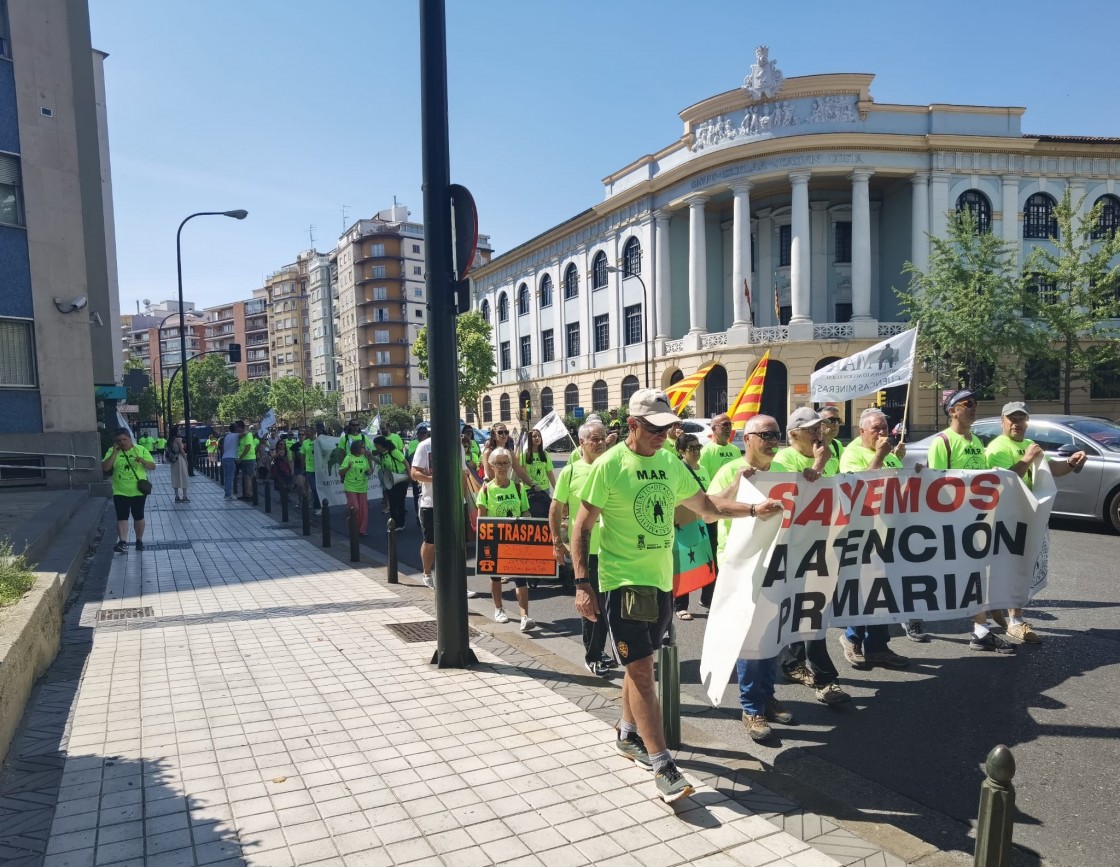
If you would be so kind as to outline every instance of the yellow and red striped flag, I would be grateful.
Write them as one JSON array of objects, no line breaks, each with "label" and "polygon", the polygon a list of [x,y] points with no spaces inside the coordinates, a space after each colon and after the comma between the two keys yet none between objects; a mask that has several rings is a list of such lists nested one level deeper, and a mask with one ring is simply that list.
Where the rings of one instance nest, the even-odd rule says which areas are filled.
[{"label": "yellow and red striped flag", "polygon": [[748,420],[760,412],[761,399],[771,350],[767,350],[753,370],[728,413],[734,430],[742,429]]},{"label": "yellow and red striped flag", "polygon": [[699,385],[716,363],[714,361],[701,368],[693,374],[669,386],[665,391],[674,412],[679,414],[682,409],[691,399]]}]

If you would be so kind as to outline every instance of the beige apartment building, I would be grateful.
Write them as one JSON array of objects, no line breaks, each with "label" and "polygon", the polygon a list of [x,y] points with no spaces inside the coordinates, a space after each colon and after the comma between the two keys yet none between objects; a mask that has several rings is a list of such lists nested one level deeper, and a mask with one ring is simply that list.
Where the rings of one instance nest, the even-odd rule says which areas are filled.
[{"label": "beige apartment building", "polygon": [[[271,374],[268,306],[266,297],[255,297],[245,302],[245,347],[244,356],[246,360],[246,377],[248,381],[271,379]],[[264,290],[256,290],[255,296]]]},{"label": "beige apartment building", "polygon": [[248,379],[247,368],[246,305],[250,302],[238,301],[206,309],[203,313],[205,321],[205,337],[207,349],[227,353],[231,344],[238,343],[242,348],[241,362],[228,362],[227,366],[240,382]]},{"label": "beige apartment building", "polygon": [[271,378],[296,377],[309,385],[311,381],[310,327],[307,286],[308,282],[307,255],[301,254],[295,262],[275,272],[266,279],[264,288],[254,292],[254,297],[265,299],[268,313],[268,336],[271,353]]}]

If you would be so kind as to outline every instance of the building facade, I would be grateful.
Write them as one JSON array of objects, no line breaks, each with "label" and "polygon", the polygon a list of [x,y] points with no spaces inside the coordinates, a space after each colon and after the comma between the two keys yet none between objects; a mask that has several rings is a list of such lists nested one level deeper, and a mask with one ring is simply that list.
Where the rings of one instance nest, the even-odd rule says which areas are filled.
[{"label": "building facade", "polygon": [[308,262],[311,255],[304,253],[297,256],[297,261],[275,272],[266,279],[264,288],[253,294],[266,299],[268,310],[268,333],[271,352],[271,378],[294,377],[309,385],[311,380],[310,315],[308,289]]},{"label": "building facade", "polygon": [[[697,393],[695,414],[707,417],[725,410],[764,350],[772,350],[763,408],[783,422],[790,408],[806,403],[812,371],[907,328],[894,290],[908,287],[905,263],[928,268],[931,235],[945,235],[950,211],[969,206],[986,227],[1017,246],[1022,263],[1048,236],[1051,209],[1067,187],[1087,210],[1103,197],[1107,213],[1120,213],[1120,141],[1021,134],[1023,108],[944,105],[886,105],[873,101],[871,74],[834,74],[786,78],[761,46],[743,86],[699,102],[680,113],[684,126],[680,139],[604,178],[604,201],[495,259],[472,275],[475,305],[493,326],[498,381],[482,404],[482,423],[512,420],[528,400],[534,413],[615,408],[643,383],[662,388],[711,361],[719,362]],[[1114,416],[1120,411],[1120,383],[1099,386],[1075,400],[1075,411]],[[909,409],[913,428],[938,427],[937,396],[913,388]],[[1059,394],[1052,403],[1034,401],[1034,411],[1060,411]],[[900,389],[888,410],[900,417],[906,389]]]},{"label": "building facade", "polygon": [[269,380],[271,376],[269,325],[269,313],[266,298],[261,290],[255,290],[254,297],[245,302],[245,338],[246,377],[248,381]]},{"label": "building facade", "polygon": [[330,257],[310,250],[307,261],[307,279],[310,328],[311,384],[321,386],[326,393],[338,392],[338,382],[335,344],[332,277],[333,269]]},{"label": "building facade", "polygon": [[[226,353],[227,367],[240,382],[248,380],[247,369],[246,301],[237,301],[206,309],[203,313],[205,324],[205,343],[208,351],[216,350]],[[238,343],[242,348],[241,362],[228,362],[228,352],[230,344]]]}]

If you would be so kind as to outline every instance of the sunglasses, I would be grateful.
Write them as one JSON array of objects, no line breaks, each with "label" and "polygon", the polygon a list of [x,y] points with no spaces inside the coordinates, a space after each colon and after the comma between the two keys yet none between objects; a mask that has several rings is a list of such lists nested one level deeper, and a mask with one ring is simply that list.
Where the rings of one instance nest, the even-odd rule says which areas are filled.
[{"label": "sunglasses", "polygon": [[745,435],[750,436],[755,436],[765,441],[771,442],[779,440],[781,436],[779,432],[775,431],[763,431],[761,432],[750,432]]},{"label": "sunglasses", "polygon": [[495,429],[494,432],[497,435],[504,435],[508,434],[508,431],[504,429]]},{"label": "sunglasses", "polygon": [[637,419],[641,426],[645,428],[648,433],[655,435],[659,435],[666,434],[668,430],[672,427],[672,423],[668,425],[660,426],[655,426],[650,424],[643,419],[639,418]]},{"label": "sunglasses", "polygon": [[698,453],[702,451],[701,447],[698,445],[687,446],[686,451],[689,452],[693,452]]},{"label": "sunglasses", "polygon": [[839,418],[828,418],[820,420],[822,424],[832,426],[838,426],[842,423]]}]

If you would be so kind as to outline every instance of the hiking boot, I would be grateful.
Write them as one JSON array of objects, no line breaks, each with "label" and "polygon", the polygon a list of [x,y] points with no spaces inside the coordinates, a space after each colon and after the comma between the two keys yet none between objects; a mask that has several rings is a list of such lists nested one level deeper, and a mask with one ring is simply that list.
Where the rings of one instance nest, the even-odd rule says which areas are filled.
[{"label": "hiking boot", "polygon": [[684,777],[673,762],[669,762],[660,769],[655,775],[655,782],[662,801],[666,803],[672,803],[682,798],[690,795],[696,790]]},{"label": "hiking boot", "polygon": [[799,664],[789,668],[783,668],[783,673],[787,680],[792,683],[799,683],[811,687],[815,687],[815,679],[813,674],[804,664]]},{"label": "hiking boot", "polygon": [[652,770],[652,764],[644,742],[638,734],[632,733],[624,739],[616,738],[615,745],[616,751],[619,755],[632,761],[638,766],[646,770]]},{"label": "hiking boot", "polygon": [[748,736],[756,742],[765,740],[771,737],[772,730],[764,714],[750,714],[744,711],[742,715],[742,721],[747,731]]},{"label": "hiking boot", "polygon": [[768,721],[784,724],[788,724],[792,723],[794,719],[793,714],[786,710],[782,704],[774,698],[769,698],[766,704],[764,715]]},{"label": "hiking boot", "polygon": [[888,648],[881,651],[877,651],[866,655],[866,661],[871,666],[881,666],[890,668],[899,669],[907,667],[909,663],[908,659],[892,651]]},{"label": "hiking boot", "polygon": [[1030,643],[1034,644],[1041,643],[1042,639],[1033,629],[1029,623],[1025,621],[1019,623],[1007,625],[1006,633],[1008,636],[1025,643]]},{"label": "hiking boot", "polygon": [[113,549],[115,553],[126,554],[127,552],[127,544],[124,540],[120,540],[115,544]]},{"label": "hiking boot", "polygon": [[497,623],[509,623],[509,616],[505,613],[503,609],[495,609],[494,613],[493,618]]},{"label": "hiking boot", "polygon": [[1015,646],[989,630],[982,638],[977,638],[974,633],[969,644],[969,648],[973,650],[994,652],[1000,654],[1009,655],[1015,653]]},{"label": "hiking boot", "polygon": [[929,638],[928,634],[924,631],[922,620],[910,620],[905,627],[906,637],[912,641],[921,643],[928,642]]},{"label": "hiking boot", "polygon": [[845,659],[855,668],[861,669],[866,667],[867,660],[864,654],[861,642],[852,641],[847,635],[842,633],[839,637],[839,642]]},{"label": "hiking boot", "polygon": [[825,686],[816,689],[815,693],[817,700],[827,705],[833,705],[851,701],[851,696],[839,687],[838,683],[834,681]]}]

